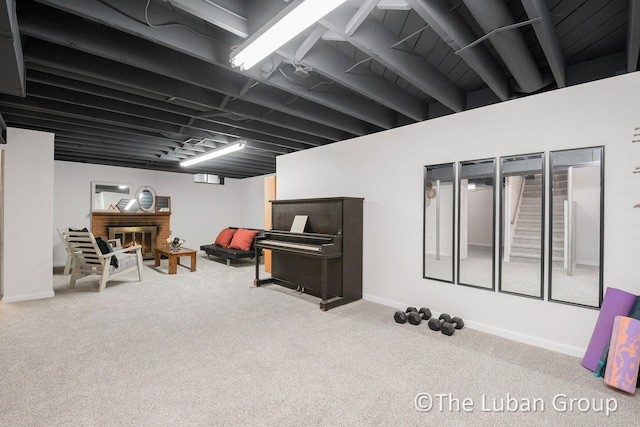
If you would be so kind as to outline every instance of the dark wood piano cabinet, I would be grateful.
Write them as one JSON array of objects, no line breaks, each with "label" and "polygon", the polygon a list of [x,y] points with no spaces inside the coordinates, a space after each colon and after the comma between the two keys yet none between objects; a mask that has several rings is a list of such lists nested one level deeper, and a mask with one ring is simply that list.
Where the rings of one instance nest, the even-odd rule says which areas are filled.
[{"label": "dark wood piano cabinet", "polygon": [[[362,298],[362,249],[363,199],[347,197],[328,198],[284,200],[272,200],[272,228],[260,239],[256,243],[256,247],[272,250],[272,264],[271,277],[260,280],[260,258],[256,255],[256,271],[255,286],[272,283],[303,291],[321,298],[320,307],[324,311]],[[308,215],[307,224],[304,233],[294,233],[289,231],[296,215]]]}]

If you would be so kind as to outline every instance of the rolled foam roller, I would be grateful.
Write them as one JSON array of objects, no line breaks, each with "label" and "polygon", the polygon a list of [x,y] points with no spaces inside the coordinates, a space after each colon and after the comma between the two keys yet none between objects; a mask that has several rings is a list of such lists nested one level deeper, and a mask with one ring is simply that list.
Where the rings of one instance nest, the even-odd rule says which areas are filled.
[{"label": "rolled foam roller", "polygon": [[607,288],[601,309],[590,341],[581,364],[592,371],[596,371],[599,365],[599,361],[602,354],[609,342],[615,317],[628,315],[636,299],[635,295],[619,289],[613,288]]},{"label": "rolled foam roller", "polygon": [[640,320],[624,316],[617,316],[614,322],[609,353],[607,360],[607,367],[604,379],[606,384],[631,394],[635,394],[640,362]]}]

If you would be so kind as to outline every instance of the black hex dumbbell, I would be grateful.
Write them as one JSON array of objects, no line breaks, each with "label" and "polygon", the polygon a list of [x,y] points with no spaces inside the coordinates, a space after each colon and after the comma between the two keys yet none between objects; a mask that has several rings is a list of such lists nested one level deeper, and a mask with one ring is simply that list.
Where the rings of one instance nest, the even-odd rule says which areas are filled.
[{"label": "black hex dumbbell", "polygon": [[429,328],[435,331],[440,331],[444,334],[449,336],[453,334],[455,329],[460,329],[464,327],[464,323],[461,318],[457,317],[451,318],[451,316],[443,312],[438,319],[433,318],[429,320],[428,324]]},{"label": "black hex dumbbell", "polygon": [[434,318],[430,318],[432,319],[429,319],[428,326],[431,330],[438,331],[441,329],[442,323],[443,323],[441,319]]},{"label": "black hex dumbbell", "polygon": [[449,336],[453,335],[456,329],[461,329],[465,326],[463,320],[459,317],[455,317],[451,318],[447,313],[440,315],[440,320],[442,320],[442,324],[440,329],[442,333]]},{"label": "black hex dumbbell", "polygon": [[419,310],[414,307],[408,307],[405,312],[398,311],[394,314],[394,318],[397,323],[406,323],[408,320],[410,324],[419,325],[422,320],[426,320],[431,317],[431,313],[429,309],[424,307]]},{"label": "black hex dumbbell", "polygon": [[432,314],[429,308],[423,307],[421,307],[418,312],[421,316],[422,320],[429,320],[432,316]]},{"label": "black hex dumbbell", "polygon": [[397,323],[405,324],[408,320],[410,324],[418,325],[422,320],[419,314],[417,308],[410,306],[404,312],[400,311],[395,311],[394,318]]}]

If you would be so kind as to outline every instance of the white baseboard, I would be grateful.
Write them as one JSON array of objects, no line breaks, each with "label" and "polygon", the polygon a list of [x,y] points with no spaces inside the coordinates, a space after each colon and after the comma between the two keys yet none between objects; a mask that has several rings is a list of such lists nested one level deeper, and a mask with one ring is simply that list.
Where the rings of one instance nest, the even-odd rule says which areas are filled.
[{"label": "white baseboard", "polygon": [[52,289],[51,291],[33,294],[28,294],[12,296],[5,296],[1,299],[3,303],[10,303],[24,301],[40,299],[49,298],[54,297],[54,292]]},{"label": "white baseboard", "polygon": [[[548,340],[488,325],[476,322],[465,318],[465,327],[509,339],[515,341],[558,352],[580,358],[584,356],[586,349],[568,345],[563,343]],[[367,294],[363,294],[363,299],[398,309],[411,305]],[[442,313],[432,311],[433,316],[438,316]]]}]

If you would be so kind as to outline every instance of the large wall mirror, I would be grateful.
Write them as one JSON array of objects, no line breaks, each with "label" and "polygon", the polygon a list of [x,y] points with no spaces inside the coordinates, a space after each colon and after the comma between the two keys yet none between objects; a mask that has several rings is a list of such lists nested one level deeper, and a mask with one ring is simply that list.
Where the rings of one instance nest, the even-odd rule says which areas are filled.
[{"label": "large wall mirror", "polygon": [[424,175],[424,252],[423,277],[453,283],[454,279],[454,230],[455,194],[455,171],[453,163],[425,166]]},{"label": "large wall mirror", "polygon": [[502,157],[500,161],[501,180],[500,239],[498,286],[499,291],[538,298],[543,298],[544,270],[543,256],[544,230],[544,190],[545,186],[544,175],[544,154],[539,153],[527,155]]},{"label": "large wall mirror", "polygon": [[604,154],[603,147],[594,147],[550,152],[550,214],[552,248],[549,255],[549,300],[571,304],[597,308],[601,306],[603,291],[602,282],[604,189],[603,182]]},{"label": "large wall mirror", "polygon": [[123,199],[127,199],[131,198],[132,192],[132,184],[124,184],[104,182],[91,182],[91,203],[92,211],[112,211],[117,210],[118,203]]},{"label": "large wall mirror", "polygon": [[495,210],[495,159],[460,162],[458,178],[459,198],[458,255],[458,284],[494,290],[495,262],[494,238]]}]

